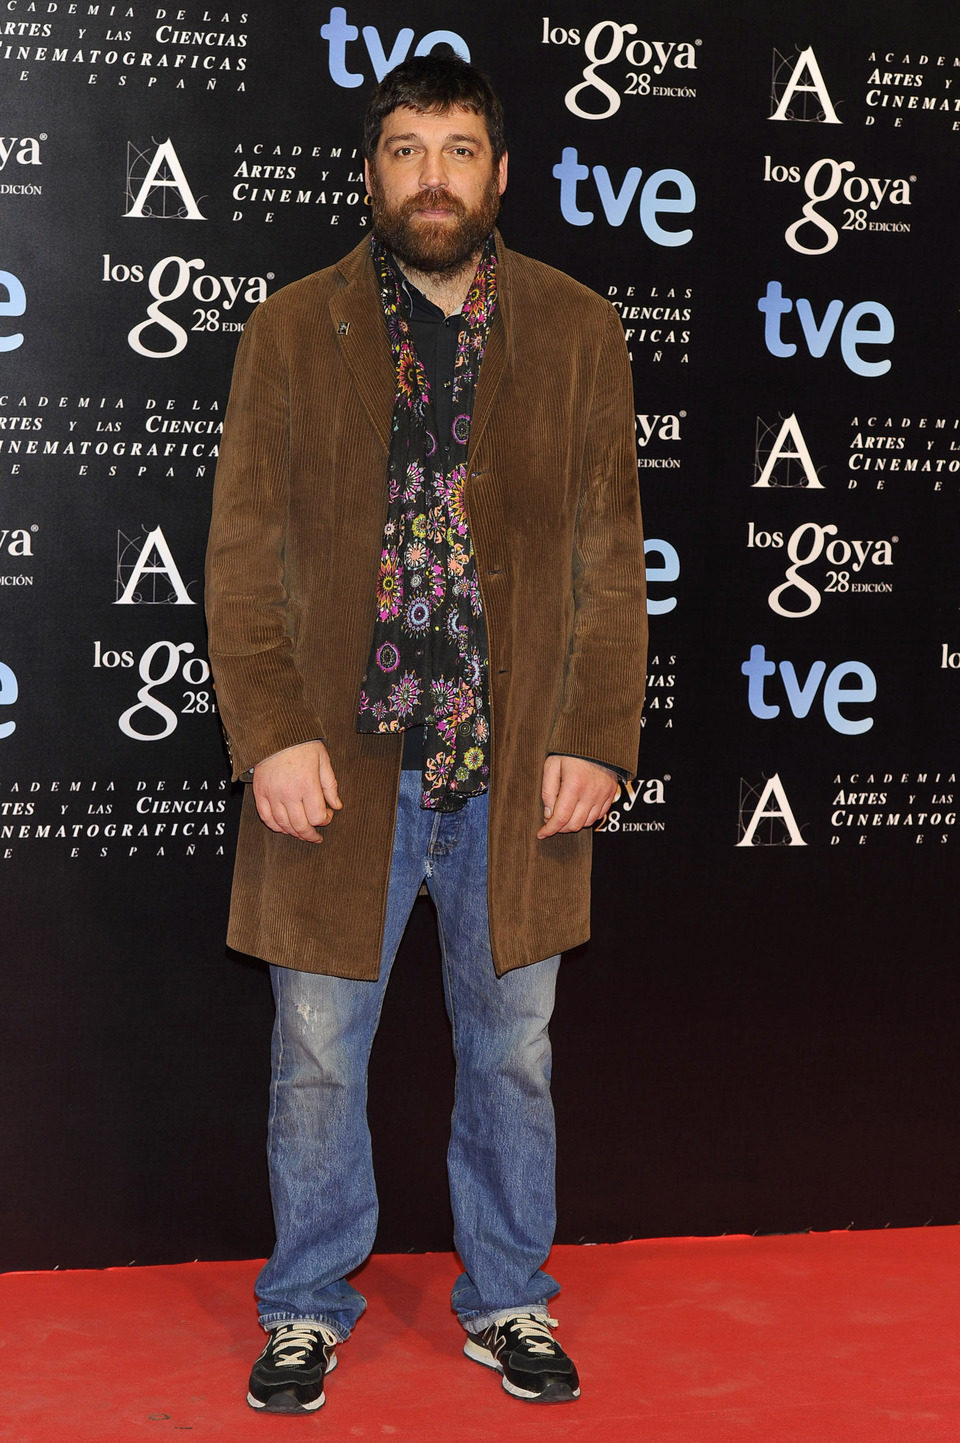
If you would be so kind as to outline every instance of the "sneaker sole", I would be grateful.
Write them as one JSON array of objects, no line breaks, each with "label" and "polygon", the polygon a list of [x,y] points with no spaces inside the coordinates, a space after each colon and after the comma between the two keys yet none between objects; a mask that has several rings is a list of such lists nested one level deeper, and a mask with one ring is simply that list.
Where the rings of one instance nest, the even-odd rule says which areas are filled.
[{"label": "sneaker sole", "polygon": [[[246,1400],[248,1405],[255,1410],[285,1415],[315,1412],[324,1405],[326,1400],[323,1390],[317,1399],[304,1403],[297,1399],[295,1394],[286,1389],[275,1394],[267,1401],[258,1400],[249,1391]],[[336,1369],[338,1362],[336,1352],[329,1358],[324,1377]]]},{"label": "sneaker sole", "polygon": [[508,1380],[500,1363],[490,1351],[469,1339],[464,1344],[463,1353],[470,1359],[500,1373],[502,1386],[508,1394],[524,1401],[547,1404],[574,1401],[580,1397],[580,1387],[574,1388],[558,1379],[554,1379],[538,1392],[522,1389]]},{"label": "sneaker sole", "polygon": [[253,1395],[248,1392],[246,1402],[255,1410],[278,1414],[286,1414],[309,1413],[317,1410],[323,1406],[326,1400],[323,1393],[315,1400],[305,1403],[299,1401],[292,1393],[285,1391],[274,1395],[266,1402],[255,1399]]}]

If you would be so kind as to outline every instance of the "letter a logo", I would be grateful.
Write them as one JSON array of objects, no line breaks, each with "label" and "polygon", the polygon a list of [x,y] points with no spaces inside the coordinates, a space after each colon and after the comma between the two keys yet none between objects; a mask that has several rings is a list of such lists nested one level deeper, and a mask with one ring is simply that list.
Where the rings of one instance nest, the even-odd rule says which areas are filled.
[{"label": "letter a logo", "polygon": [[[773,120],[788,120],[840,124],[812,47],[808,47],[797,55],[793,69],[785,84],[782,77],[790,61],[774,49],[772,88],[772,102],[776,105],[769,118]],[[796,105],[791,104],[799,94],[800,98]]]},{"label": "letter a logo", "polygon": [[[741,835],[736,847],[764,846],[807,846],[801,834],[778,774],[774,774],[761,789],[741,779],[739,824]],[[761,835],[757,835],[762,823]]]},{"label": "letter a logo", "polygon": [[[783,420],[778,433],[768,450],[767,442],[773,428],[757,417],[756,466],[760,473],[753,487],[803,487],[825,489],[817,476],[806,442],[794,413]],[[798,469],[805,479],[798,479]],[[799,469],[794,463],[799,462]]]},{"label": "letter a logo", "polygon": [[169,138],[158,146],[151,160],[148,151],[142,151],[128,142],[127,149],[127,198],[130,204],[124,214],[126,218],[150,218],[200,220],[206,219],[200,211],[172,142]]},{"label": "letter a logo", "polygon": [[[145,535],[141,544],[118,531],[117,580],[118,595],[115,604],[129,605],[142,604],[172,604],[189,605],[196,604],[189,596],[168,544],[159,526]],[[141,589],[141,582],[147,577],[152,579]],[[136,555],[131,564],[130,556],[135,550]],[[166,578],[166,584],[159,582],[160,577]]]}]

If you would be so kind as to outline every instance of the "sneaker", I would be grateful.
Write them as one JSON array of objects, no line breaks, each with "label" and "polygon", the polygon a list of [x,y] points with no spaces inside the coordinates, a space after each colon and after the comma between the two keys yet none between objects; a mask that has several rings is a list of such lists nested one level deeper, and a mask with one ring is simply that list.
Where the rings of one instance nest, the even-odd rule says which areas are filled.
[{"label": "sneaker", "polygon": [[309,1324],[291,1323],[278,1326],[271,1331],[266,1345],[251,1371],[247,1401],[252,1408],[283,1414],[309,1412],[319,1409],[325,1403],[324,1376],[337,1366],[337,1358],[334,1349],[339,1339],[329,1328]]},{"label": "sneaker", "polygon": [[575,1365],[552,1336],[550,1329],[558,1324],[553,1318],[542,1319],[530,1314],[518,1314],[493,1324],[480,1333],[469,1333],[464,1348],[465,1356],[502,1373],[502,1387],[514,1397],[541,1403],[572,1401],[580,1396],[579,1380]]}]

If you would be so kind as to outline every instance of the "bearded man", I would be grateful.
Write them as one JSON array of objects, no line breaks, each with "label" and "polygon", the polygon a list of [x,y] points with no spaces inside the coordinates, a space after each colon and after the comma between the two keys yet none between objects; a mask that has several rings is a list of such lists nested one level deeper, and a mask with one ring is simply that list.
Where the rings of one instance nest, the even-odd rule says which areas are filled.
[{"label": "bearded man", "polygon": [[591,829],[635,770],[645,663],[645,612],[631,378],[622,329],[610,304],[559,272],[508,250],[494,227],[508,174],[501,105],[483,75],[454,56],[410,59],[384,77],[367,106],[364,144],[373,233],[337,264],[278,291],[252,313],[239,349],[217,476],[207,572],[210,655],[235,776],[250,782],[242,809],[228,942],[270,963],[276,1006],[268,1154],[277,1243],[257,1282],[260,1320],[269,1338],[251,1373],[248,1403],[271,1412],[310,1412],[324,1404],[324,1379],[366,1305],[348,1279],[374,1246],[377,1206],[366,1117],[367,1064],[395,954],[422,883],[436,906],[457,1076],[448,1161],[455,1244],[463,1269],[451,1294],[469,1358],[497,1370],[509,1395],[540,1403],[579,1397],[578,1371],[555,1337],[548,1304],[560,1287],[543,1269],[553,1241],[555,1141],[548,1032],[561,953],[588,937]]}]

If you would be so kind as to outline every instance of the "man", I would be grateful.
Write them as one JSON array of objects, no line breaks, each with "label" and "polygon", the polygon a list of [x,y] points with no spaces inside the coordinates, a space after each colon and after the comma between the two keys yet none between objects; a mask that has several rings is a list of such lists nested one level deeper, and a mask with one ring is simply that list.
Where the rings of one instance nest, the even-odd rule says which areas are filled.
[{"label": "man", "polygon": [[483,76],[455,57],[426,56],[395,68],[374,91],[365,116],[365,157],[374,233],[336,265],[280,290],[253,312],[239,350],[218,471],[208,563],[210,654],[236,778],[246,778],[229,933],[230,945],[269,961],[276,1002],[268,1154],[278,1243],[256,1283],[261,1321],[270,1338],[251,1375],[248,1403],[271,1412],[313,1411],[324,1403],[324,1378],[366,1304],[346,1278],[372,1251],[378,1214],[365,1115],[367,1063],[390,970],[414,900],[425,880],[437,909],[458,1079],[447,1165],[461,1273],[452,1291],[468,1357],[498,1370],[510,1395],[544,1403],[578,1397],[578,1372],[553,1335],[548,1303],[560,1286],[542,1270],[554,1235],[554,1141],[548,1032],[560,953],[588,937],[591,830],[635,767],[644,672],[645,617],[631,377],[620,323],[610,305],[561,273],[509,251],[493,228],[508,175],[501,106]]}]

